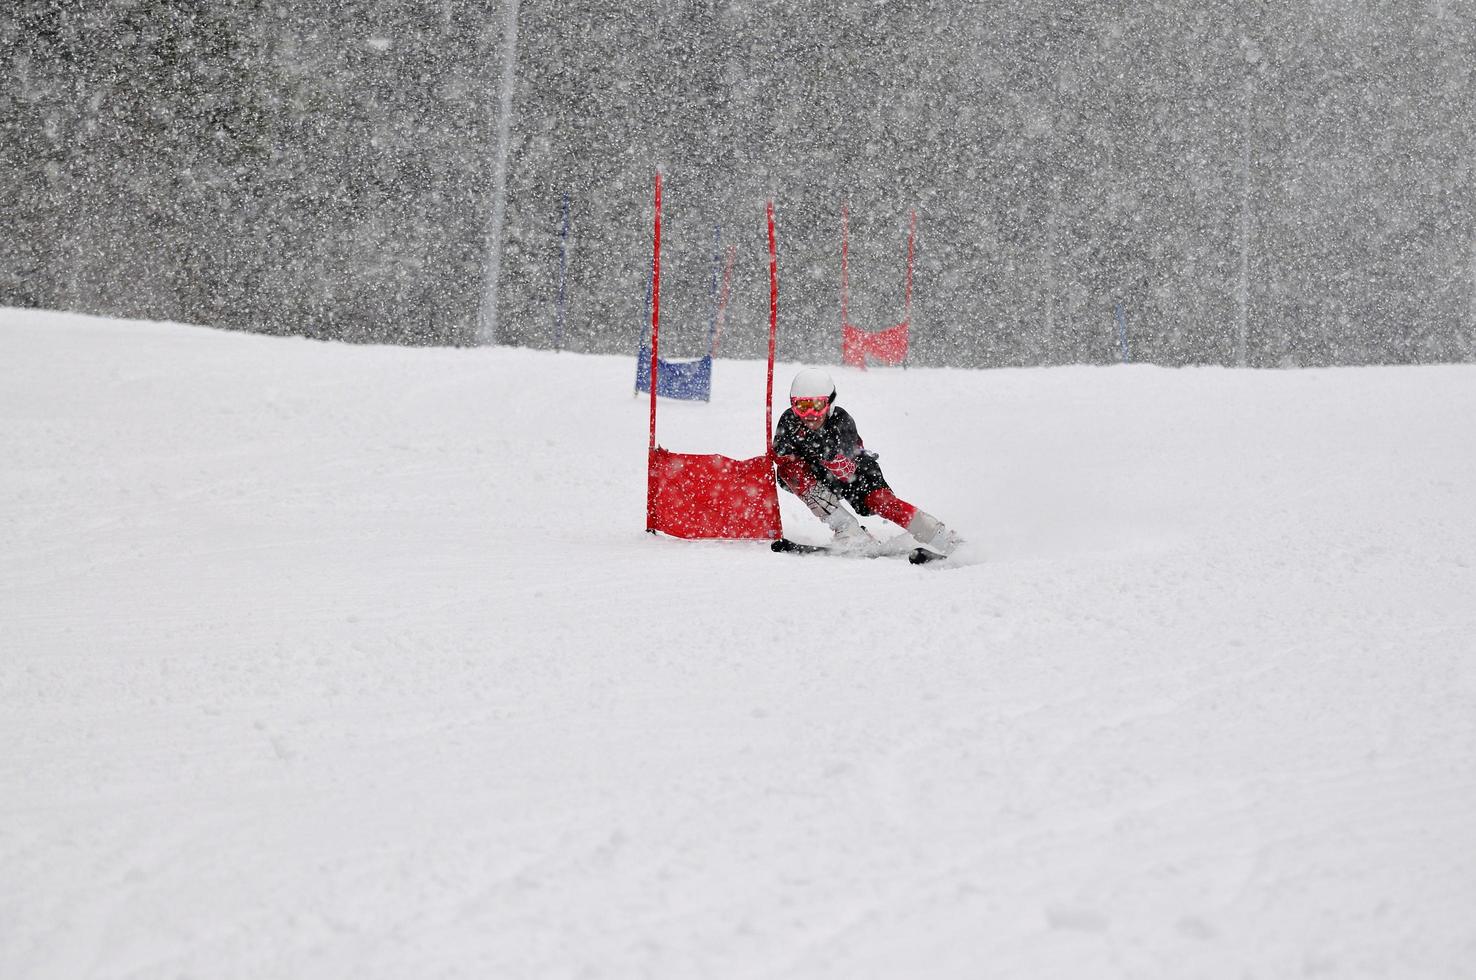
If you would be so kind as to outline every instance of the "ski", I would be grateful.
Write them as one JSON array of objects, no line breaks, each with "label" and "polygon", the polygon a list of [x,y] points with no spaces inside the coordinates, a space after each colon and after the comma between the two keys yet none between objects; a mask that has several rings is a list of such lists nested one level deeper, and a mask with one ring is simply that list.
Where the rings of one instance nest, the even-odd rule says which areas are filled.
[{"label": "ski", "polygon": [[891,542],[878,542],[877,547],[863,551],[847,551],[831,546],[800,543],[786,538],[780,538],[771,542],[771,550],[776,553],[783,553],[799,555],[830,555],[836,557],[872,559],[882,557],[906,557],[910,564],[921,565],[943,560],[947,557],[920,547],[898,550]]},{"label": "ski", "polygon": [[771,543],[771,550],[777,553],[804,554],[816,554],[833,553],[840,554],[839,550],[829,546],[805,544],[797,542],[784,538],[778,538]]}]

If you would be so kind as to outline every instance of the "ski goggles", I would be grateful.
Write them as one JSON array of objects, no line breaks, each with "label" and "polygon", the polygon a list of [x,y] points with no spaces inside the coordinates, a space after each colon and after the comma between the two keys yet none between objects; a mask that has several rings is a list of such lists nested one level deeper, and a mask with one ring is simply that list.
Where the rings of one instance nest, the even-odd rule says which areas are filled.
[{"label": "ski goggles", "polygon": [[830,400],[827,396],[791,399],[791,406],[795,413],[803,418],[812,418],[824,415],[828,409]]}]

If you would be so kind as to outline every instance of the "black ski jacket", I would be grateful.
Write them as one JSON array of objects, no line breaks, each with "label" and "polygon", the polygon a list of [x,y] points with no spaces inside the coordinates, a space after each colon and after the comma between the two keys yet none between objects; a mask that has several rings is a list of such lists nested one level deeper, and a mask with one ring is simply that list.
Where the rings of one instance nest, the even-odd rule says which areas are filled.
[{"label": "black ski jacket", "polygon": [[[819,429],[811,431],[789,408],[781,415],[776,427],[774,450],[779,477],[785,488],[802,496],[815,482],[825,485],[866,515],[863,501],[872,490],[889,487],[872,452],[866,451],[853,417],[843,408],[835,406]],[[838,453],[857,463],[856,477],[848,483],[837,478],[824,467],[824,462],[834,458]]]},{"label": "black ski jacket", "polygon": [[823,425],[812,432],[790,408],[781,415],[776,428],[774,447],[775,454],[780,457],[797,457],[809,465],[817,477],[826,474],[822,464],[840,454],[856,460],[864,447],[852,416],[843,408],[837,406],[832,408]]}]

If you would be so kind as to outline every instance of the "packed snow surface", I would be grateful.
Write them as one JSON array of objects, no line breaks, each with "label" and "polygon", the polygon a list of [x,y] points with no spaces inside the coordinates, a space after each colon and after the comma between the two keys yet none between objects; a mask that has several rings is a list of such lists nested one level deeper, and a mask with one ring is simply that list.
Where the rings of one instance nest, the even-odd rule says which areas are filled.
[{"label": "packed snow surface", "polygon": [[[967,564],[918,568],[901,561],[774,555],[761,543],[677,541],[644,533],[648,400],[632,396],[634,358],[516,350],[358,347],[10,309],[0,324],[0,978],[263,977],[1089,978],[1471,977],[1476,945],[1476,366],[1254,372],[1126,366],[994,371],[834,369],[840,394],[897,491],[968,536]],[[662,403],[657,436],[668,449],[749,457],[764,452],[764,365],[720,359],[711,404]],[[784,524],[799,540],[823,541],[820,524],[786,494]],[[797,364],[778,366],[779,401]]]}]

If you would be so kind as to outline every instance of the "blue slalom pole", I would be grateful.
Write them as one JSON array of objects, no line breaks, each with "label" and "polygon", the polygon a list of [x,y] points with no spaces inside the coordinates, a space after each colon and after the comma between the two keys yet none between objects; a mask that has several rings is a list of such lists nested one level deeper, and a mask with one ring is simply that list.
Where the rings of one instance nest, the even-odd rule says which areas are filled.
[{"label": "blue slalom pole", "polygon": [[563,205],[559,276],[558,285],[555,339],[556,350],[562,351],[565,313],[567,255],[567,242],[570,223],[570,196],[566,191],[563,196]]},{"label": "blue slalom pole", "polygon": [[1119,302],[1116,306],[1115,312],[1118,331],[1118,337],[1121,355],[1121,362],[1125,364],[1130,363],[1130,358],[1125,311],[1123,304]]},{"label": "blue slalom pole", "polygon": [[714,240],[714,254],[710,292],[710,312],[708,352],[712,351],[716,330],[718,311],[717,305],[718,301],[719,272],[721,261],[721,224],[717,223],[715,227]]}]

